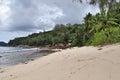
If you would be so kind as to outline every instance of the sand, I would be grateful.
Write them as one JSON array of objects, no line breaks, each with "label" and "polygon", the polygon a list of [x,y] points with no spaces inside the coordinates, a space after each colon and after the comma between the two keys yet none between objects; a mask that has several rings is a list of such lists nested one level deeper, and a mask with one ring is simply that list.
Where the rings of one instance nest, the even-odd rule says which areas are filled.
[{"label": "sand", "polygon": [[1,69],[0,70],[0,80],[120,80],[120,44],[113,44],[115,45],[110,45],[102,47],[103,48],[95,47],[83,47],[79,48],[75,47],[71,49],[62,50],[59,52],[57,52],[30,62],[27,64],[21,64],[14,66]]}]

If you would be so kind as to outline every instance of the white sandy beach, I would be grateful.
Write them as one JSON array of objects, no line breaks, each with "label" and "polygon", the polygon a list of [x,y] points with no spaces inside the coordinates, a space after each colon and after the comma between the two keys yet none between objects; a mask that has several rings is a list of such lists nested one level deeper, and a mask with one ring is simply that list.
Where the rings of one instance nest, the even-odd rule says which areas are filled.
[{"label": "white sandy beach", "polygon": [[79,48],[75,47],[75,48],[63,50],[59,52],[54,53],[47,56],[45,56],[34,61],[32,61],[27,64],[21,64],[14,66],[6,68],[0,69],[0,80],[120,80],[120,44],[113,44],[115,45],[110,45],[102,47],[102,50],[98,50],[98,47],[83,47]]}]

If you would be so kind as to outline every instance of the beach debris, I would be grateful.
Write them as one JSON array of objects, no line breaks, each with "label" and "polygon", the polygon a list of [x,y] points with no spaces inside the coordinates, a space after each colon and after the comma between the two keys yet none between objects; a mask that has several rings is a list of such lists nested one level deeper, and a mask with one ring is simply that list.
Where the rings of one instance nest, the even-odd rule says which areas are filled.
[{"label": "beach debris", "polygon": [[11,74],[10,76],[12,77],[14,75]]},{"label": "beach debris", "polygon": [[1,73],[5,72],[3,71],[4,70],[0,71],[0,73]]},{"label": "beach debris", "polygon": [[34,61],[34,59],[29,59],[30,61]]},{"label": "beach debris", "polygon": [[28,64],[28,62],[24,62],[24,64]]},{"label": "beach debris", "polygon": [[39,53],[51,53],[58,52],[50,49],[46,50],[40,50]]},{"label": "beach debris", "polygon": [[104,48],[99,47],[98,50],[102,50]]}]

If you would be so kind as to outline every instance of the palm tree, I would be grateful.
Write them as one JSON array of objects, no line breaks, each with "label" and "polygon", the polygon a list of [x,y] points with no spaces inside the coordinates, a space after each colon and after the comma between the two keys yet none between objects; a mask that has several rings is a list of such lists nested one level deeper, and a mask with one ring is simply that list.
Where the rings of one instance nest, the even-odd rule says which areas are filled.
[{"label": "palm tree", "polygon": [[[115,6],[118,2],[120,2],[120,0],[118,1],[119,0],[86,0],[89,4],[93,5],[97,5],[98,4],[101,11],[107,9],[107,8],[111,8]],[[78,1],[82,3],[83,0],[72,0],[74,1]]]}]

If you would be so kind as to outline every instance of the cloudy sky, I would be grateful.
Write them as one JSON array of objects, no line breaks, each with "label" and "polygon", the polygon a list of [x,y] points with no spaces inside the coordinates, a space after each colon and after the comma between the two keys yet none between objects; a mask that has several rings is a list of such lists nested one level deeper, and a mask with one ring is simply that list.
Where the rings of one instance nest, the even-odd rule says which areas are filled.
[{"label": "cloudy sky", "polygon": [[92,6],[89,5],[85,3],[81,4],[76,2],[72,2],[72,0],[0,0],[0,41],[4,41],[7,42],[11,39],[14,39],[15,37],[26,36],[29,34],[36,32],[39,32],[43,30],[43,29],[48,30],[54,29],[53,28],[55,24],[63,24],[72,23],[70,24],[77,23],[82,23],[83,21],[83,17],[89,12],[93,13],[94,14],[98,12],[100,12],[99,11],[98,7]]}]

